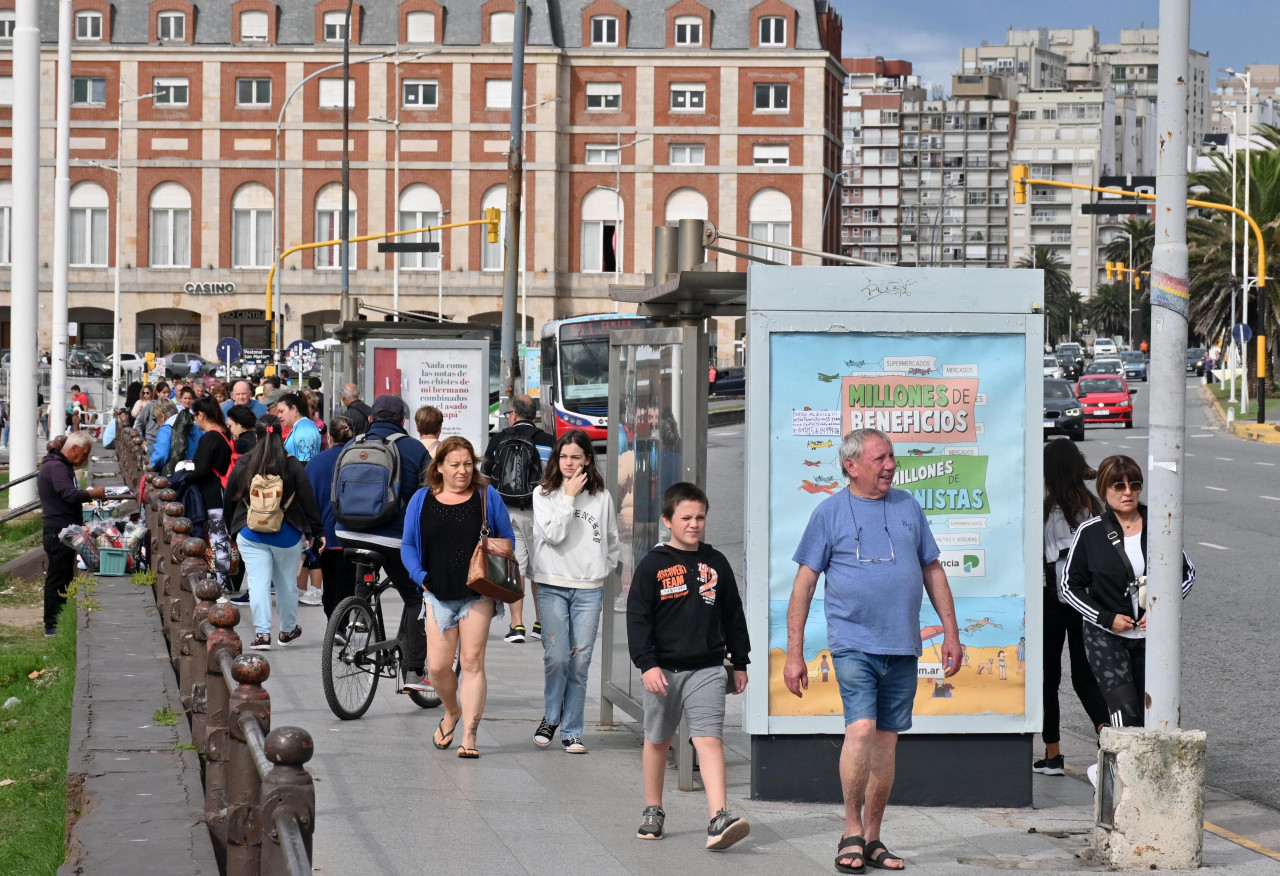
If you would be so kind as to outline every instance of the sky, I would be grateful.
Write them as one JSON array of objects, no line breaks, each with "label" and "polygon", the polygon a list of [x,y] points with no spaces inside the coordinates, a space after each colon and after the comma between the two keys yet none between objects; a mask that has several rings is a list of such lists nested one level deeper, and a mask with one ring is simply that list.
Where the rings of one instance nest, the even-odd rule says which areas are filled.
[{"label": "sky", "polygon": [[[862,0],[833,0],[843,19],[844,57],[879,56],[913,61],[915,73],[930,83],[942,83],[949,94],[951,75],[957,72],[960,47],[1004,43],[1007,28],[1081,28],[1092,25],[1099,30],[1102,42],[1118,42],[1121,27],[1158,27],[1159,0],[1078,0],[1072,3],[1048,3],[1041,0],[964,0],[916,0],[908,5]],[[1242,71],[1246,64],[1280,63],[1280,46],[1275,37],[1280,21],[1280,8],[1274,0],[1233,0],[1229,3],[1200,0],[1191,3],[1191,48],[1209,52],[1211,84],[1221,76],[1216,69],[1227,66]]]}]

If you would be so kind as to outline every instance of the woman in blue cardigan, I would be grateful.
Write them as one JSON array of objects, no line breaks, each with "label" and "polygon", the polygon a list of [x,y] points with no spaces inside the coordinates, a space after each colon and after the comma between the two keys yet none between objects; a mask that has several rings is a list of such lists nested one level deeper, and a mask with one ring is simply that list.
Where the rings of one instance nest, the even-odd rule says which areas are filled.
[{"label": "woman in blue cardigan", "polygon": [[[479,758],[476,737],[487,694],[484,662],[490,624],[495,615],[502,616],[504,607],[491,598],[483,597],[467,586],[469,563],[482,532],[482,507],[487,513],[490,535],[515,541],[507,509],[498,493],[479,472],[473,445],[463,437],[453,436],[440,443],[425,475],[426,485],[415,493],[406,509],[401,551],[402,562],[415,582],[426,591],[427,672],[446,710],[432,739],[436,749],[449,749],[459,724],[463,724],[459,758]],[[456,679],[452,669],[455,652],[460,654],[461,682]]]}]

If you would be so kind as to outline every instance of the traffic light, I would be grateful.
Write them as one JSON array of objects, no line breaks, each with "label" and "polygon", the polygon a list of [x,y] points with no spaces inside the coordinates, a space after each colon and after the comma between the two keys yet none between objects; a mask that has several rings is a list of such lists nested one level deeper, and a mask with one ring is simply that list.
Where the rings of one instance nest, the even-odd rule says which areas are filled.
[{"label": "traffic light", "polygon": [[1024,165],[1014,165],[1011,170],[1011,177],[1014,184],[1014,200],[1015,204],[1027,204],[1026,191],[1026,180],[1028,176],[1028,167]]},{"label": "traffic light", "polygon": [[1116,277],[1116,263],[1109,261],[1105,263],[1105,273],[1107,281],[1113,281]]},{"label": "traffic light", "polygon": [[501,214],[501,209],[494,207],[485,209],[485,220],[487,224],[487,239],[490,244],[495,244],[499,242],[499,226]]},{"label": "traffic light", "polygon": [[145,354],[145,358],[143,380],[144,385],[149,383],[149,375],[156,367],[156,357],[154,352],[149,352]]}]

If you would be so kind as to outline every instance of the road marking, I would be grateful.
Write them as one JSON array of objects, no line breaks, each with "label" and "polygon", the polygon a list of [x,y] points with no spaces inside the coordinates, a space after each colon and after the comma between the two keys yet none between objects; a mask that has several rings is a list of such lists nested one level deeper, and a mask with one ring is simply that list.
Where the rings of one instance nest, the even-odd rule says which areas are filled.
[{"label": "road marking", "polygon": [[1219,491],[1224,492],[1229,491],[1225,488],[1218,487],[1216,486],[1212,486],[1206,485],[1206,489],[1214,491]]},{"label": "road marking", "polygon": [[1280,501],[1280,497],[1269,496],[1265,495],[1260,495],[1259,498],[1274,501]]},{"label": "road marking", "polygon": [[1204,828],[1210,832],[1250,850],[1276,860],[1280,860],[1280,852],[1268,847],[1205,820]]},{"label": "road marking", "polygon": [[1277,463],[1265,462],[1256,462],[1255,464],[1263,466],[1267,466],[1274,467]]},{"label": "road marking", "polygon": [[1201,438],[1214,437],[1211,433],[1205,434],[1193,435],[1189,437],[1196,438]]},{"label": "road marking", "polygon": [[1199,545],[1207,547],[1212,549],[1219,550],[1228,550],[1228,548],[1224,546],[1212,543],[1204,542],[1200,542]]},{"label": "road marking", "polygon": [[1218,457],[1214,458],[1219,461],[1235,461],[1231,458]]}]

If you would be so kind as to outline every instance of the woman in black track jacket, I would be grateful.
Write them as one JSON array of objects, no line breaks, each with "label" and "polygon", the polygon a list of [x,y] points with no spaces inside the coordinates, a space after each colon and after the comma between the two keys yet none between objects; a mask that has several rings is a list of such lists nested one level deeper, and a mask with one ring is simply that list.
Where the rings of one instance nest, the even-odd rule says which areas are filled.
[{"label": "woman in black track jacket", "polygon": [[[1084,620],[1083,636],[1086,655],[1106,701],[1112,726],[1142,726],[1144,715],[1146,611],[1146,534],[1147,508],[1138,501],[1142,485],[1140,466],[1128,456],[1111,456],[1098,465],[1097,490],[1104,503],[1103,513],[1082,523],[1076,533],[1058,589],[1063,602],[1079,611]],[[1196,571],[1184,553],[1183,598],[1192,587]]]}]

